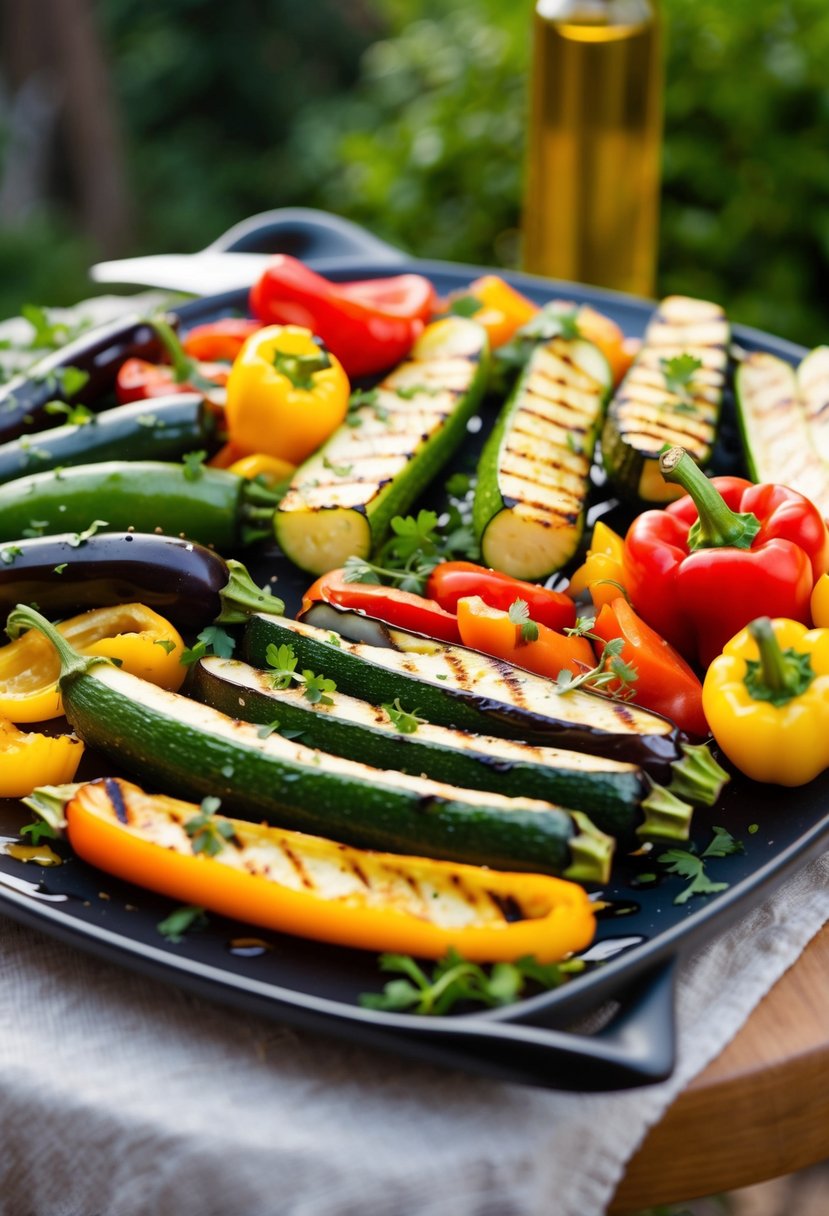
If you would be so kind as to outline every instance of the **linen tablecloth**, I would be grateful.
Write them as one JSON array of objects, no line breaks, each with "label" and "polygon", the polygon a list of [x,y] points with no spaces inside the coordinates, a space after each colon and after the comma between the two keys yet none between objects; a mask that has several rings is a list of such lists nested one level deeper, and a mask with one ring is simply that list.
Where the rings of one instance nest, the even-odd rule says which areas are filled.
[{"label": "linen tablecloth", "polygon": [[[232,1011],[95,959],[0,916],[0,1212],[14,1216],[419,1216],[600,1216],[609,1201],[627,1161],[675,1096],[732,1038],[757,1003],[829,917],[829,857],[828,853],[796,874],[774,896],[684,964],[678,985],[679,1059],[675,1074],[665,1083],[622,1094],[575,1095],[504,1084],[405,1060]],[[115,313],[124,302],[94,304],[96,320]]]}]

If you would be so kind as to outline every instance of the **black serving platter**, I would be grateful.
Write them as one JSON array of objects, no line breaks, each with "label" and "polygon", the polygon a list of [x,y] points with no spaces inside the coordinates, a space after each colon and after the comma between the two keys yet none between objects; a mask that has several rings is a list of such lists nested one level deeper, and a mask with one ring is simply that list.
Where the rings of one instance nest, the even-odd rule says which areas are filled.
[{"label": "black serving platter", "polygon": [[[255,1014],[341,1035],[372,1047],[513,1082],[580,1091],[612,1090],[660,1081],[670,1075],[675,1061],[674,978],[684,956],[770,894],[790,873],[829,846],[829,774],[795,791],[753,783],[735,773],[717,807],[696,813],[692,838],[700,850],[711,840],[714,826],[724,827],[743,844],[743,851],[708,863],[710,878],[729,884],[721,893],[676,904],[685,881],[668,875],[657,850],[646,856],[618,857],[610,885],[594,895],[602,906],[587,970],[557,990],[528,997],[508,1007],[435,1018],[372,1011],[359,1006],[360,993],[379,991],[384,980],[374,955],[268,933],[212,916],[206,927],[174,945],[156,927],[172,909],[171,901],[108,877],[69,855],[59,868],[25,864],[2,851],[31,817],[17,802],[0,803],[0,877],[0,909],[21,922],[105,958]],[[485,269],[409,259],[357,227],[324,213],[294,210],[257,216],[232,230],[215,245],[229,249],[292,252],[332,278],[349,279],[413,271],[429,275],[441,295],[464,286]],[[655,305],[622,295],[510,273],[510,282],[540,303],[556,296],[592,304],[613,317],[630,337],[640,335]],[[276,578],[276,590],[294,610],[308,581],[272,547],[244,555],[249,568],[261,580]],[[176,310],[183,328],[246,308],[245,292],[187,302]],[[733,341],[745,350],[763,349],[795,362],[806,352],[792,344],[737,325]],[[741,471],[741,458],[733,411],[728,404],[714,463],[717,472]],[[597,472],[591,521],[601,515],[617,528],[625,525],[625,510],[609,499]],[[495,405],[490,405],[453,467],[471,470]],[[85,756],[81,777],[113,772],[112,766],[93,754]],[[598,1013],[594,1034],[572,1029],[580,1018]]]}]

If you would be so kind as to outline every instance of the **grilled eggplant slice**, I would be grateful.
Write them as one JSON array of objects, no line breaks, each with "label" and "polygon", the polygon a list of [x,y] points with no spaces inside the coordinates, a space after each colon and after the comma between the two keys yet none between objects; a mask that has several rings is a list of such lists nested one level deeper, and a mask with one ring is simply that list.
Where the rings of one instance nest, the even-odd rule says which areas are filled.
[{"label": "grilled eggplant slice", "polygon": [[275,722],[308,745],[359,761],[507,796],[549,799],[587,813],[598,828],[618,839],[684,840],[688,837],[692,807],[678,799],[665,799],[638,766],[581,753],[455,730],[415,720],[401,723],[415,730],[403,730],[386,709],[336,691],[327,698],[331,704],[311,704],[300,688],[275,689],[271,675],[242,662],[212,656],[195,665],[188,691],[196,699],[247,721],[268,724]]},{"label": "grilled eggplant slice", "polygon": [[[785,484],[808,497],[824,515],[829,515],[829,465],[820,456],[813,443],[813,431],[798,392],[798,377],[793,367],[778,357],[762,352],[754,352],[744,359],[737,370],[735,386],[738,419],[749,472],[755,481]],[[819,412],[812,407],[812,419],[819,419]],[[812,393],[810,399],[814,405],[818,394]]]},{"label": "grilled eggplant slice", "polygon": [[367,557],[382,539],[393,516],[406,510],[460,443],[485,387],[489,348],[484,330],[473,321],[453,316],[429,325],[413,348],[410,357],[385,378],[377,388],[361,395],[363,399],[323,447],[297,470],[275,516],[275,535],[285,555],[301,568],[318,575],[342,565],[349,555]]},{"label": "grilled eggplant slice", "polygon": [[[671,780],[670,764],[681,756],[678,731],[667,719],[626,703],[619,702],[579,689],[561,693],[554,682],[466,648],[436,642],[424,636],[385,626],[389,647],[352,643],[335,633],[274,615],[253,614],[246,627],[243,642],[246,660],[261,668],[267,667],[270,644],[293,646],[300,670],[305,667],[334,679],[339,690],[380,705],[400,698],[401,704],[418,706],[423,717],[436,724],[552,745],[640,765],[657,780]],[[342,613],[344,623],[354,614]]]},{"label": "grilled eggplant slice", "polygon": [[534,351],[486,444],[479,464],[473,514],[473,522],[485,564],[521,579],[541,580],[562,567],[574,555],[582,535],[592,457],[612,379],[610,368],[602,353],[589,342],[557,336]]},{"label": "grilled eggplant slice", "polygon": [[[623,497],[651,503],[667,502],[681,495],[682,489],[665,483],[659,470],[659,453],[667,446],[682,446],[701,467],[709,462],[716,436],[728,364],[730,332],[726,316],[717,304],[679,296],[664,299],[646,329],[643,344],[632,366],[610,402],[601,440],[602,459],[611,482]],[[683,391],[677,391],[677,380],[665,365],[686,355],[701,363],[687,375]]]}]

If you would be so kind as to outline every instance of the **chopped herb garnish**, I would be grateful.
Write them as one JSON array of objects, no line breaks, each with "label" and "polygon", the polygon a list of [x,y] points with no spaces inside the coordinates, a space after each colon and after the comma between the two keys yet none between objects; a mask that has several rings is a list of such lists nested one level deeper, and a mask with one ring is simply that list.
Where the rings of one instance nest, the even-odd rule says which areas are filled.
[{"label": "chopped herb garnish", "polygon": [[43,819],[21,827],[20,836],[28,836],[32,845],[37,845],[44,839],[57,839],[60,833],[50,824]]},{"label": "chopped herb garnish", "polygon": [[50,401],[43,407],[46,413],[55,416],[64,416],[67,425],[81,426],[90,424],[94,421],[95,415],[89,408],[82,404],[70,404],[60,401]]},{"label": "chopped herb garnish", "polygon": [[156,926],[159,933],[170,942],[174,944],[180,943],[188,931],[204,929],[208,923],[204,908],[192,905],[185,905],[176,909]]},{"label": "chopped herb garnish", "polygon": [[387,714],[391,722],[401,734],[414,734],[420,725],[427,720],[419,717],[417,708],[411,712],[404,710],[401,705],[398,696],[392,704],[383,703],[382,708]]},{"label": "chopped herb garnish", "polygon": [[[69,540],[69,544],[74,547],[80,547],[86,541],[95,535],[99,529],[108,526],[108,521],[99,519],[95,519],[83,532],[73,534]],[[46,523],[42,526],[47,527],[49,523]]]},{"label": "chopped herb garnish", "polygon": [[[621,657],[621,652],[624,647],[624,638],[615,638],[605,642],[596,666],[576,676],[566,668],[559,672],[555,682],[555,690],[560,693],[568,693],[579,687],[586,686],[593,690],[600,690],[617,700],[628,700],[636,694],[632,686],[639,676],[635,666],[624,661]],[[593,636],[584,632],[582,636]]]},{"label": "chopped herb garnish", "polygon": [[143,427],[152,428],[159,424],[158,416],[154,414],[140,414],[135,420],[137,424]]},{"label": "chopped herb garnish", "polygon": [[6,565],[12,565],[16,557],[22,555],[23,551],[21,547],[17,545],[11,545],[3,548],[0,552],[0,560]]},{"label": "chopped herb garnish", "polygon": [[457,316],[469,318],[473,317],[482,310],[484,306],[482,301],[474,295],[469,294],[456,297],[449,302],[449,313]]},{"label": "chopped herb garnish", "polygon": [[[22,536],[27,539],[32,538],[36,538],[44,535],[49,525],[49,521],[30,519],[27,527],[22,530]],[[78,541],[79,545],[82,542]]]},{"label": "chopped herb garnish", "polygon": [[68,563],[65,562],[57,565],[53,568],[53,572],[58,575],[62,574],[67,567]]},{"label": "chopped herb garnish", "polygon": [[528,602],[520,598],[516,598],[508,609],[508,615],[511,622],[520,628],[520,642],[525,643],[536,641],[539,635],[538,625],[530,617]]},{"label": "chopped herb garnish", "polygon": [[176,643],[170,639],[158,638],[160,639],[155,639],[153,644],[162,648],[168,655],[176,649]]},{"label": "chopped herb garnish", "polygon": [[748,834],[752,835],[756,834],[759,830],[759,824],[753,823],[748,826]]},{"label": "chopped herb garnish", "polygon": [[333,705],[333,699],[329,694],[336,691],[336,684],[334,680],[314,673],[306,668],[302,673],[302,680],[304,684],[303,696],[312,704],[327,705]]},{"label": "chopped herb garnish", "polygon": [[192,850],[194,854],[204,853],[208,856],[216,856],[224,847],[225,842],[234,836],[233,825],[228,820],[216,820],[215,815],[221,804],[221,800],[214,796],[208,796],[201,801],[199,813],[188,820],[183,826],[192,843]]},{"label": "chopped herb garnish", "polygon": [[34,331],[28,343],[28,348],[37,350],[58,349],[66,345],[92,325],[91,319],[85,318],[73,324],[62,321],[53,320],[45,308],[34,304],[24,304],[21,309],[21,314],[29,323]]},{"label": "chopped herb garnish", "polygon": [[389,981],[380,994],[362,994],[358,1000],[363,1007],[388,1011],[407,1011],[418,1014],[438,1016],[448,1013],[458,1002],[470,1002],[490,1007],[506,1005],[518,999],[529,981],[547,989],[558,987],[572,974],[584,970],[585,963],[577,959],[556,964],[541,964],[532,956],[521,957],[513,963],[496,963],[489,970],[466,960],[455,949],[450,949],[446,956],[434,966],[431,978],[412,957],[398,954],[382,954],[378,960],[381,971],[398,973],[405,978]]},{"label": "chopped herb garnish", "polygon": [[204,463],[207,457],[207,453],[204,449],[184,454],[182,458],[183,474],[186,480],[191,481],[197,481],[203,476],[204,470]]},{"label": "chopped herb garnish", "polygon": [[352,471],[353,466],[351,464],[345,465],[333,463],[328,457],[324,457],[322,462],[324,467],[334,473],[338,477],[347,477]]},{"label": "chopped herb garnish", "polygon": [[705,872],[705,862],[713,858],[720,858],[744,851],[743,843],[738,841],[724,828],[714,826],[714,837],[700,855],[688,850],[669,849],[659,855],[658,861],[667,867],[669,873],[676,874],[689,880],[688,886],[673,900],[675,905],[683,905],[696,895],[709,895],[725,890],[730,885],[726,882],[712,882]]},{"label": "chopped herb garnish", "polygon": [[209,625],[197,635],[197,640],[192,647],[184,649],[179,661],[183,666],[190,666],[208,654],[214,654],[222,658],[230,658],[235,648],[235,641],[220,625]]},{"label": "chopped herb garnish", "polygon": [[276,645],[271,642],[266,649],[266,661],[270,669],[271,684],[274,689],[285,689],[289,687],[292,681],[297,678],[296,671],[298,659],[292,646],[285,644]]},{"label": "chopped herb garnish", "polygon": [[681,398],[689,398],[691,390],[691,386],[695,373],[703,366],[702,360],[686,352],[668,359],[660,359],[660,365],[668,390]]},{"label": "chopped herb garnish", "polygon": [[413,384],[398,387],[394,390],[397,396],[404,400],[411,400],[420,395],[434,396],[442,390],[423,384]]}]

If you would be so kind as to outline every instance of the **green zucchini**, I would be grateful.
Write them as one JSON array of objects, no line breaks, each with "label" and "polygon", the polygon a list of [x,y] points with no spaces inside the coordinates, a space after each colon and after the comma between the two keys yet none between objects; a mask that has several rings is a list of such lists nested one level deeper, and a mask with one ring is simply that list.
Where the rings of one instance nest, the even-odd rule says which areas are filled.
[{"label": "green zucchini", "polygon": [[339,690],[376,704],[393,703],[397,696],[405,706],[417,706],[422,716],[434,724],[552,745],[637,764],[658,780],[670,779],[670,764],[681,756],[677,730],[667,719],[634,706],[579,689],[561,693],[554,682],[467,648],[441,643],[385,625],[388,647],[351,643],[334,632],[269,614],[252,614],[243,634],[244,657],[257,667],[267,667],[269,645],[292,645],[300,667],[334,679]]},{"label": "green zucchini", "polygon": [[829,346],[820,346],[811,351],[801,362],[797,370],[797,383],[799,395],[803,405],[811,435],[812,443],[817,453],[822,460],[829,462]]},{"label": "green zucchini", "polygon": [[78,736],[123,769],[166,791],[185,796],[218,795],[225,811],[361,846],[514,869],[562,874],[583,881],[604,882],[607,876],[614,843],[579,812],[569,812],[544,801],[510,799],[386,771],[324,753],[243,722],[133,676],[99,658],[79,656],[46,619],[30,608],[19,607],[8,617],[11,629],[38,628],[55,646],[61,661],[60,686],[66,717]]},{"label": "green zucchini", "polygon": [[748,470],[754,481],[786,484],[808,497],[825,515],[829,513],[829,465],[821,458],[812,441],[812,434],[799,393],[796,370],[782,359],[764,352],[754,352],[745,357],[738,368],[735,379],[735,396],[738,420]]},{"label": "green zucchini", "polygon": [[608,361],[592,343],[558,336],[536,348],[506,404],[484,448],[478,468],[472,520],[485,564],[521,579],[540,580],[564,566],[576,552],[582,535],[593,453],[612,379]]},{"label": "green zucchini", "polygon": [[453,316],[434,323],[424,331],[407,360],[361,398],[345,422],[317,452],[297,470],[274,518],[276,539],[286,556],[301,568],[318,575],[342,565],[349,555],[367,557],[383,538],[393,517],[406,510],[464,438],[467,424],[482,395],[487,376],[488,349],[485,331],[473,321]]},{"label": "green zucchini", "polygon": [[[611,400],[601,438],[602,459],[610,481],[623,497],[650,503],[662,503],[678,497],[683,491],[664,482],[659,469],[659,453],[667,446],[682,446],[702,468],[709,462],[716,437],[728,367],[730,332],[725,314],[717,304],[675,295],[664,299],[646,328],[643,344],[636,359]],[[701,366],[692,370],[684,390],[678,392],[665,366],[668,361],[684,356],[700,361]]]},{"label": "green zucchini", "polygon": [[[236,660],[207,657],[193,667],[188,693],[208,705],[249,722],[278,724],[275,729],[299,732],[303,742],[331,753],[386,768],[392,768],[471,789],[487,790],[511,797],[554,799],[560,804],[586,812],[597,827],[618,839],[687,839],[693,808],[677,799],[668,801],[637,766],[585,754],[464,732],[419,721],[411,734],[400,731],[386,710],[336,691],[329,696],[330,704],[310,703],[300,688],[276,689],[269,674]],[[669,802],[674,815],[665,814]]]},{"label": "green zucchini", "polygon": [[144,400],[90,415],[87,421],[76,424],[69,423],[0,445],[0,484],[32,473],[74,465],[97,463],[120,458],[131,460],[176,460],[188,452],[212,448],[217,428],[217,417],[200,394],[187,393],[150,401]]}]

